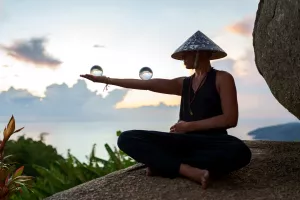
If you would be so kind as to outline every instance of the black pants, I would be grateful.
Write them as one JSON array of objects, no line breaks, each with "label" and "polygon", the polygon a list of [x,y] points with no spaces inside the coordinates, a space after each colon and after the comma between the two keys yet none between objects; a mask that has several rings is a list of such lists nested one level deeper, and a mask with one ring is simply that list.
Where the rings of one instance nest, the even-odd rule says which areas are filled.
[{"label": "black pants", "polygon": [[165,132],[140,130],[131,130],[129,131],[122,132],[118,139],[118,147],[124,152],[138,162],[144,164],[164,177],[174,178],[179,175],[179,169],[181,164],[185,164],[202,169],[206,169],[209,170],[211,175],[218,176],[226,174],[239,169],[247,165],[251,159],[251,150],[245,145],[243,141],[233,136],[225,134],[177,134]]}]

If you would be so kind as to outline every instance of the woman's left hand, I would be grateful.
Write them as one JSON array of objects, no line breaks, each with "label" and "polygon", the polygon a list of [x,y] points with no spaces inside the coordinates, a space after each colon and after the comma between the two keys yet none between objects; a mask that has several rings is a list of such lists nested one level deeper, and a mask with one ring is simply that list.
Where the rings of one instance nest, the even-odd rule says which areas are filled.
[{"label": "woman's left hand", "polygon": [[180,121],[178,122],[172,126],[171,125],[170,132],[173,133],[185,133],[190,131],[189,123],[184,121]]}]

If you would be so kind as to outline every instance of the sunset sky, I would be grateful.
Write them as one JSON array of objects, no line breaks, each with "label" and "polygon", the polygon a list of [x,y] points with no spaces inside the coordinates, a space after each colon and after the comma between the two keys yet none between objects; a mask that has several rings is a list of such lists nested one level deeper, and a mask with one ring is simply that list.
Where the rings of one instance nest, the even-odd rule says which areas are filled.
[{"label": "sunset sky", "polygon": [[162,1],[154,0],[150,1],[130,0],[126,1],[114,0],[107,1],[99,0],[54,0],[48,1],[26,0],[1,0],[0,5],[0,99],[1,106],[0,121],[6,121],[13,113],[19,120],[47,120],[51,121],[60,120],[70,121],[75,120],[95,120],[104,118],[114,120],[126,118],[129,109],[139,118],[147,113],[142,119],[147,121],[158,115],[163,111],[174,109],[177,118],[179,97],[170,96],[143,91],[125,90],[111,86],[108,92],[103,92],[104,85],[82,80],[78,75],[89,72],[90,68],[96,64],[101,66],[104,70],[104,75],[116,78],[139,78],[138,73],[141,67],[148,66],[154,71],[153,78],[171,78],[190,75],[181,62],[171,58],[171,54],[189,37],[199,30],[209,37],[229,54],[226,58],[212,62],[213,67],[232,73],[235,79],[238,91],[241,121],[254,120],[260,121],[264,120],[271,124],[293,121],[297,119],[275,100],[264,80],[258,73],[254,60],[252,41],[252,31],[258,4],[258,0],[204,0],[166,0]]}]

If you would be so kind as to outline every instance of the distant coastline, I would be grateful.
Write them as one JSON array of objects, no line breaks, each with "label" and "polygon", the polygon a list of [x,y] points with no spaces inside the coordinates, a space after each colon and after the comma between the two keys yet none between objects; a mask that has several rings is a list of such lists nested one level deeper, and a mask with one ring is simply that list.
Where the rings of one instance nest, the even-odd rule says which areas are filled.
[{"label": "distant coastline", "polygon": [[290,122],[292,123],[288,123],[270,126],[259,128],[249,132],[248,135],[252,137],[254,141],[255,140],[262,140],[281,141],[300,141],[300,122]]}]

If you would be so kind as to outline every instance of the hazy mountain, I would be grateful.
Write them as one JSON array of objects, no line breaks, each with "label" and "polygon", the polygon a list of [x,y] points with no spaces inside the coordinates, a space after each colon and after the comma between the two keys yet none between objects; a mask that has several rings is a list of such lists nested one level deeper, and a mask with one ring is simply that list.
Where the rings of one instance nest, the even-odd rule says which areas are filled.
[{"label": "hazy mountain", "polygon": [[293,123],[282,124],[278,125],[271,126],[260,128],[259,128],[248,133],[248,135],[252,136],[254,140],[263,140],[282,141],[300,141],[300,123],[293,122]]}]

